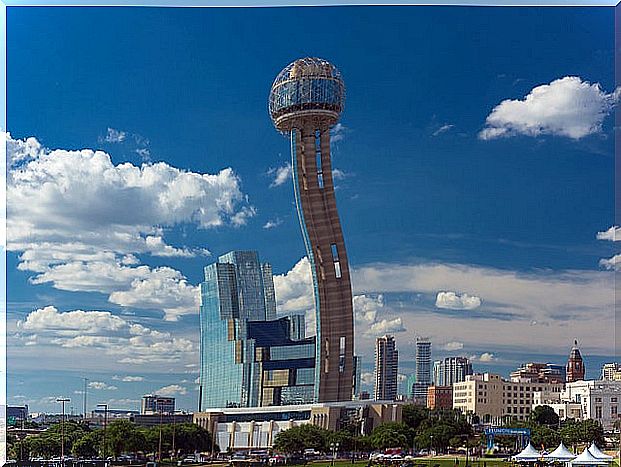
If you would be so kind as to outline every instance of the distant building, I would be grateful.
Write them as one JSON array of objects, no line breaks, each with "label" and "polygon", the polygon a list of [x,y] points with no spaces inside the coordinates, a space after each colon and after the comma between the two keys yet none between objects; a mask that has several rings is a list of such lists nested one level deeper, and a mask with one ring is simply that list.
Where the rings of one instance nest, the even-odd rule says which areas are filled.
[{"label": "distant building", "polygon": [[409,375],[406,380],[406,392],[408,399],[413,400],[414,396],[414,385],[416,382],[416,373]]},{"label": "distant building", "polygon": [[587,381],[582,380],[565,384],[565,389],[561,395],[561,401],[566,401],[580,404],[582,409],[582,418],[596,420],[603,426],[604,430],[612,430],[614,422],[618,420],[621,413],[621,382],[617,381],[611,381],[591,380]]},{"label": "distant building", "polygon": [[452,386],[437,386],[433,385],[428,387],[427,400],[427,408],[434,410],[435,409],[448,409],[452,408],[452,404],[453,400],[452,395]]},{"label": "distant building", "polygon": [[142,401],[140,414],[144,415],[159,414],[170,414],[175,412],[175,397],[170,397],[160,396],[156,394],[142,396]]},{"label": "distant building", "polygon": [[413,399],[416,404],[426,405],[427,395],[427,389],[431,384],[431,342],[425,338],[418,338],[416,344],[416,367],[415,371],[416,377],[416,381],[413,387]]},{"label": "distant building", "polygon": [[22,422],[28,419],[28,405],[24,405],[22,406],[7,406],[6,411],[7,425],[14,425]]},{"label": "distant building", "polygon": [[359,399],[359,395],[361,391],[362,362],[360,356],[354,356],[353,369],[352,374],[353,372],[353,376],[352,399]]},{"label": "distant building", "polygon": [[395,337],[388,335],[376,338],[375,359],[375,377],[374,400],[395,400],[397,393],[398,355],[394,338]]},{"label": "distant building", "polygon": [[166,424],[170,424],[193,423],[193,414],[189,413],[169,413],[167,414],[139,414],[130,416],[129,420],[138,426],[144,427],[148,427]]},{"label": "distant building", "polygon": [[566,369],[566,381],[569,383],[577,381],[584,380],[585,374],[585,368],[583,360],[580,352],[578,346],[577,341],[574,341],[574,345],[571,350]]},{"label": "distant building", "polygon": [[548,363],[530,362],[524,364],[510,374],[511,381],[538,382],[561,383],[565,383],[566,371],[565,366]]},{"label": "distant building", "polygon": [[621,363],[607,363],[602,366],[602,370],[601,379],[609,381],[621,381]]},{"label": "distant building", "polygon": [[465,414],[474,414],[480,417],[482,423],[500,424],[509,420],[525,421],[529,418],[532,408],[535,392],[561,392],[563,384],[553,383],[518,382],[505,380],[499,375],[486,373],[482,374],[467,375],[466,381],[453,384],[453,408],[461,410]]},{"label": "distant building", "polygon": [[455,357],[447,357],[443,360],[434,362],[434,376],[433,381],[436,386],[451,386],[455,383],[465,381],[467,375],[473,374],[472,365],[468,358],[459,356]]},{"label": "distant building", "polygon": [[367,401],[349,401],[344,402],[319,403],[277,407],[237,408],[211,409],[194,414],[194,422],[215,435],[215,440],[221,451],[240,451],[254,449],[268,449],[272,447],[276,435],[281,431],[306,424],[311,424],[326,429],[336,431],[353,426],[359,435],[369,435],[375,427],[388,422],[402,422],[402,405],[398,403]]}]

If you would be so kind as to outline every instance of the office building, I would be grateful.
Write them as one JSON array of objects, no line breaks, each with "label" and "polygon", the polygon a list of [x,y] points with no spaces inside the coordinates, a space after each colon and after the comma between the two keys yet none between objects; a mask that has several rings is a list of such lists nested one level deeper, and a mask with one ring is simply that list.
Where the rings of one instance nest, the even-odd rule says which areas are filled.
[{"label": "office building", "polygon": [[425,338],[417,338],[416,347],[416,356],[415,360],[416,366],[415,370],[416,378],[413,388],[413,398],[415,404],[426,406],[427,394],[427,390],[431,383],[431,342]]},{"label": "office building", "polygon": [[447,357],[440,361],[434,362],[434,372],[433,381],[436,386],[451,386],[455,383],[465,381],[467,375],[473,374],[472,365],[468,358],[459,356],[455,357]]},{"label": "office building", "polygon": [[506,381],[499,375],[485,373],[468,375],[465,381],[453,384],[453,408],[461,410],[465,414],[476,414],[483,423],[501,424],[509,420],[523,421],[528,419],[532,410],[533,401],[537,392],[561,392],[564,385],[557,383],[540,383],[525,381]]},{"label": "office building", "polygon": [[374,400],[389,401],[395,400],[397,393],[398,353],[395,342],[394,337],[389,335],[376,338],[375,357],[375,377]]},{"label": "office building", "polygon": [[426,400],[427,404],[426,407],[432,410],[439,409],[448,409],[452,408],[452,404],[453,400],[452,395],[452,386],[439,386],[433,385],[428,387],[428,391]]},{"label": "office building", "polygon": [[358,435],[369,435],[374,428],[386,422],[402,422],[402,405],[398,403],[367,401],[343,401],[345,402],[321,403],[274,407],[262,407],[251,409],[228,408],[207,410],[194,414],[194,422],[215,435],[215,441],[220,450],[232,452],[254,449],[270,449],[278,433],[293,427],[310,424],[334,431],[354,427]]},{"label": "office building", "polygon": [[510,374],[510,380],[515,381],[545,382],[554,383],[565,383],[566,371],[565,366],[548,363],[530,362],[524,364]]},{"label": "office building", "polygon": [[583,360],[581,354],[579,350],[577,341],[574,341],[574,345],[571,350],[566,369],[566,381],[569,383],[581,380],[584,380],[585,374],[585,368]]},{"label": "office building", "polygon": [[602,370],[601,379],[609,381],[621,381],[621,364],[617,363],[607,363],[602,366]]},{"label": "office building", "polygon": [[337,209],[332,173],[330,150],[330,128],[336,124],[343,109],[345,87],[339,71],[328,61],[317,58],[302,58],[291,63],[278,74],[272,86],[269,99],[269,110],[273,123],[278,130],[289,137],[291,144],[293,180],[297,208],[308,259],[311,265],[317,326],[314,399],[318,402],[341,401],[350,400],[352,392],[353,338],[353,307],[349,268],[343,235]]},{"label": "office building", "polygon": [[200,332],[200,359],[199,410],[221,407],[251,407],[275,405],[308,403],[314,401],[315,363],[315,337],[305,338],[303,329],[305,325],[302,316],[267,319],[275,314],[275,299],[271,266],[261,263],[257,251],[234,251],[219,257],[218,261],[205,267],[205,281],[201,283]]},{"label": "office building", "polygon": [[157,414],[170,414],[175,412],[175,397],[170,397],[160,396],[156,394],[142,396],[142,400],[140,414],[146,415]]},{"label": "office building", "polygon": [[353,369],[353,384],[352,393],[353,399],[360,399],[361,385],[362,365],[362,361],[360,356],[354,356]]}]

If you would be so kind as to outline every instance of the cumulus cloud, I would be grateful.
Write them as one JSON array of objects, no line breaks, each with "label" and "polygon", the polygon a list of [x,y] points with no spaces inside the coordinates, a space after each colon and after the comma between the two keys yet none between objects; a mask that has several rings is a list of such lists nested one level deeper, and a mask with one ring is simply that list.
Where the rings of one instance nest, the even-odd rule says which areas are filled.
[{"label": "cumulus cloud", "polygon": [[195,355],[196,351],[194,343],[188,339],[175,337],[169,333],[156,330],[115,315],[107,311],[92,311],[76,310],[61,312],[52,305],[30,312],[25,319],[17,323],[17,332],[15,337],[23,341],[28,339],[33,335],[37,336],[36,346],[50,346],[71,349],[95,349],[115,358],[118,364],[139,364],[163,362],[178,362],[183,357]]},{"label": "cumulus cloud", "polygon": [[282,224],[282,220],[279,218],[275,218],[277,219],[269,220],[263,225],[264,230],[265,229],[272,229],[277,227],[281,225]]},{"label": "cumulus cloud", "polygon": [[455,351],[460,350],[464,348],[464,344],[462,342],[452,341],[447,343],[443,346],[444,350],[451,351]]},{"label": "cumulus cloud", "polygon": [[343,140],[345,136],[345,135],[348,131],[348,128],[346,127],[341,123],[337,123],[330,131],[331,138],[330,138],[332,143],[335,143]]},{"label": "cumulus cloud", "polygon": [[600,260],[599,263],[600,267],[601,267],[607,270],[618,270],[620,269],[621,261],[621,254],[617,254],[610,258],[605,258]]},{"label": "cumulus cloud", "polygon": [[155,393],[162,396],[187,395],[187,389],[184,387],[177,384],[173,384],[171,385],[165,386],[157,390]]},{"label": "cumulus cloud", "polygon": [[621,241],[621,227],[617,226],[611,226],[608,230],[599,232],[597,232],[596,237],[598,240],[617,241]]},{"label": "cumulus cloud", "polygon": [[[160,297],[150,297],[144,302],[148,307],[161,305],[169,320],[184,313],[180,308],[194,301],[195,292],[180,273],[165,269],[140,266],[136,255],[145,254],[164,257],[186,257],[209,254],[208,250],[171,246],[164,241],[165,229],[179,224],[192,223],[203,229],[228,225],[241,226],[256,213],[240,189],[240,181],[230,167],[212,175],[184,171],[163,163],[145,164],[138,166],[128,163],[114,165],[107,153],[87,149],[76,151],[46,149],[34,138],[18,140],[6,133],[9,165],[7,177],[7,250],[20,252],[18,269],[36,273],[30,278],[34,284],[49,283],[58,289],[76,291],[96,291],[109,294],[117,292],[115,303],[142,306],[131,294],[136,287],[163,283],[170,289],[175,287],[173,303],[166,302]],[[196,312],[194,307],[185,313]]]},{"label": "cumulus cloud", "polygon": [[130,376],[132,375],[122,376],[115,375],[111,378],[116,381],[129,382],[140,382],[144,381],[145,378],[141,376]]},{"label": "cumulus cloud", "polygon": [[485,352],[479,355],[474,355],[470,357],[471,362],[472,361],[477,361],[483,363],[487,363],[492,362],[497,360],[497,358],[493,353],[487,352]]},{"label": "cumulus cloud", "polygon": [[88,387],[92,389],[99,390],[115,390],[119,389],[116,386],[110,385],[104,382],[94,381],[92,381],[88,383]]},{"label": "cumulus cloud", "polygon": [[435,305],[438,308],[456,310],[470,310],[478,308],[481,304],[481,299],[476,296],[472,296],[465,293],[461,295],[454,292],[444,292],[442,291],[437,293]]},{"label": "cumulus cloud", "polygon": [[272,176],[273,178],[269,188],[273,188],[282,185],[292,178],[292,167],[290,163],[288,163],[281,167],[273,168],[268,171],[268,175]]},{"label": "cumulus cloud", "polygon": [[387,315],[389,311],[385,305],[383,294],[372,296],[362,294],[354,296],[353,299],[354,315],[357,329],[361,329],[365,335],[372,336],[377,336],[405,331],[401,317],[389,318],[384,318],[379,315]]},{"label": "cumulus cloud", "polygon": [[314,294],[313,289],[310,263],[307,257],[304,257],[296,263],[292,269],[284,274],[274,275],[274,284],[278,311],[286,313],[295,312],[305,312],[309,310],[314,310]]},{"label": "cumulus cloud", "polygon": [[362,372],[361,375],[361,380],[362,384],[367,385],[373,385],[375,381],[374,374],[371,372]]},{"label": "cumulus cloud", "polygon": [[480,139],[486,140],[517,135],[535,136],[542,135],[553,135],[567,137],[575,140],[601,132],[603,119],[611,112],[619,97],[619,90],[609,94],[603,91],[599,83],[592,84],[575,76],[567,76],[536,87],[522,99],[513,100],[509,99],[503,101],[495,107],[486,119],[486,126],[479,134]]}]

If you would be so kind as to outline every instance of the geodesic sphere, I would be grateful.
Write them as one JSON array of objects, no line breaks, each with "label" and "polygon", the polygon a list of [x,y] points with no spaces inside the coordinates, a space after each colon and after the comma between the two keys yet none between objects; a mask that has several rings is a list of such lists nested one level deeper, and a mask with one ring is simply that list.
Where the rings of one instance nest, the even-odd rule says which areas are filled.
[{"label": "geodesic sphere", "polygon": [[306,57],[292,62],[279,73],[272,86],[269,99],[269,113],[277,129],[284,132],[298,125],[303,125],[305,120],[316,121],[328,126],[332,126],[338,121],[344,105],[345,86],[340,74],[336,67],[329,62],[319,58]]}]

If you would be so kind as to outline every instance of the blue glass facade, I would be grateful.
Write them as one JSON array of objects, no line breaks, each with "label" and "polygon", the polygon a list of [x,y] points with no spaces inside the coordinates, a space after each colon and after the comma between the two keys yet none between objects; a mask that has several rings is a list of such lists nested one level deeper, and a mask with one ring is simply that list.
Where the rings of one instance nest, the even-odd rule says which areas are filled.
[{"label": "blue glass facade", "polygon": [[260,263],[257,252],[234,251],[220,257],[218,262],[204,268],[205,280],[201,285],[200,332],[200,391],[199,410],[223,407],[248,407],[313,402],[313,394],[315,359],[315,339],[291,335],[292,323],[288,317],[275,319],[276,309],[271,265]]}]

